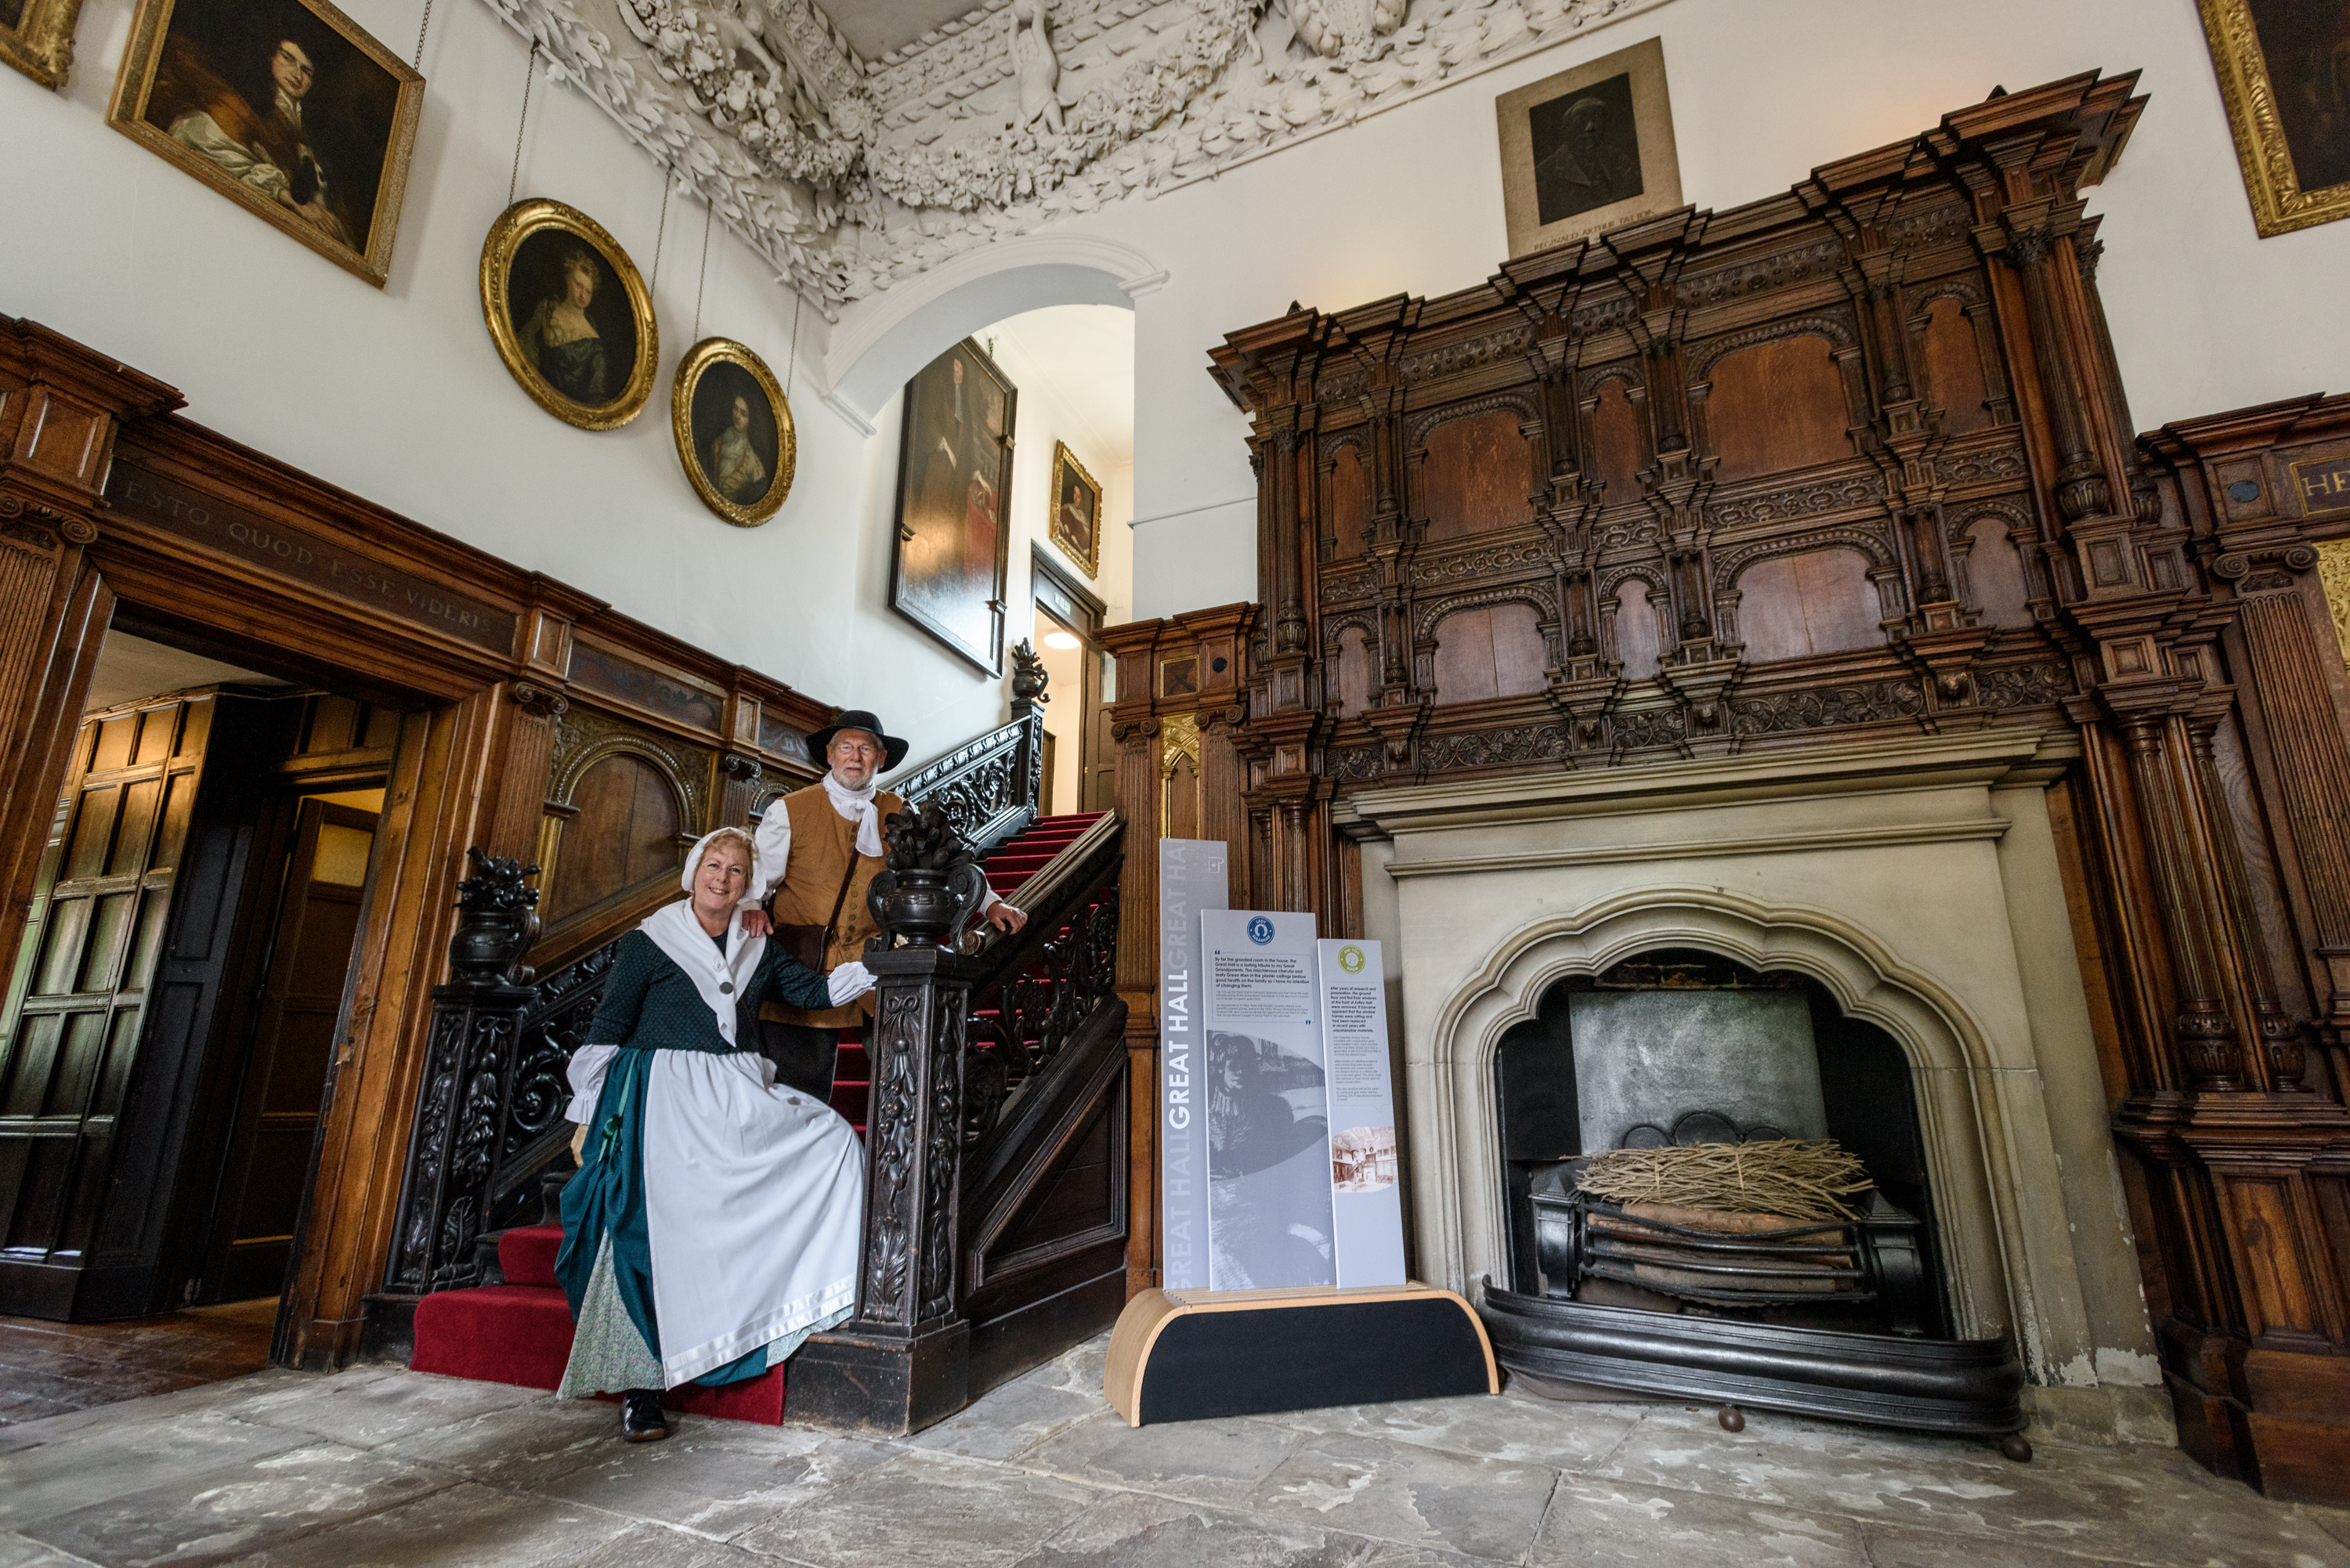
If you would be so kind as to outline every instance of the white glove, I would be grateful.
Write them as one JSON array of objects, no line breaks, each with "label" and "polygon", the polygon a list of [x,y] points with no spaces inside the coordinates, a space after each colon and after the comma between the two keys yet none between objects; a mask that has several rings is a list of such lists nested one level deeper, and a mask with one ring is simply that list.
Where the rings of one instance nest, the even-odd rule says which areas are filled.
[{"label": "white glove", "polygon": [[862,961],[852,961],[839,965],[828,972],[829,999],[832,1005],[838,1006],[860,997],[874,989],[874,979]]}]

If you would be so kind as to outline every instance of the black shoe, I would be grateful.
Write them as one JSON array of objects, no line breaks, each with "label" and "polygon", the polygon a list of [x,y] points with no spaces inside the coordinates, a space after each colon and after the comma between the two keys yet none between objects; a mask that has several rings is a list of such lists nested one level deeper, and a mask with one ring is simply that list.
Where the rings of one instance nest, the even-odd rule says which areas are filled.
[{"label": "black shoe", "polygon": [[634,1389],[623,1392],[621,1398],[621,1426],[624,1440],[632,1443],[660,1441],[670,1435],[658,1390]]}]

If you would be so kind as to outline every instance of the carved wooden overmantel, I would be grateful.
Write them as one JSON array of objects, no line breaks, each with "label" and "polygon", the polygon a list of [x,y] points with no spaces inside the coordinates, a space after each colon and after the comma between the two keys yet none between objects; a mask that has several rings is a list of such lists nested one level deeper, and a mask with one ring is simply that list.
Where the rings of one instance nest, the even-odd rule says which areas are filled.
[{"label": "carved wooden overmantel", "polygon": [[[2087,74],[1962,108],[1916,137],[1815,170],[1785,194],[1723,212],[1684,211],[1506,264],[1483,284],[1430,300],[1399,296],[1335,313],[1299,306],[1214,348],[1211,373],[1245,415],[1258,485],[1258,605],[1213,612],[1243,639],[1237,717],[1222,728],[1242,776],[1228,792],[1163,687],[1170,649],[1203,646],[1195,616],[1109,629],[1120,663],[1121,813],[1167,813],[1171,748],[1199,745],[1197,831],[1232,843],[1234,907],[1314,909],[1331,935],[1362,929],[1365,820],[1347,797],[1511,769],[1604,769],[2018,726],[2077,732],[2082,754],[2046,786],[2114,1123],[2182,1441],[2205,1462],[2282,1495],[2350,1498],[2350,1129],[2342,1110],[2350,1011],[2350,745],[2341,726],[2350,695],[2318,581],[2350,514],[2350,411],[2306,400],[2135,437],[2095,281],[2102,247],[2082,195],[2115,165],[2144,106],[2131,76]],[[1141,1052],[1156,950],[1136,921],[1119,968]],[[1133,854],[1126,895],[1144,908],[1146,860]]]}]

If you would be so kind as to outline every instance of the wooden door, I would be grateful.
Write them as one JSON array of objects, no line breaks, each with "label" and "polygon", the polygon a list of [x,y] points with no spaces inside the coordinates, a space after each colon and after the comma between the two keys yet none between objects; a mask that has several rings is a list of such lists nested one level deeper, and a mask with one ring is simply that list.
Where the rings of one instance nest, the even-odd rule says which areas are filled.
[{"label": "wooden door", "polygon": [[359,930],[378,816],[349,806],[307,799],[300,804],[286,874],[270,941],[265,981],[251,1030],[223,1175],[220,1198],[198,1302],[234,1301],[279,1293],[291,1255],[295,1228]]},{"label": "wooden door", "polygon": [[1103,812],[1114,809],[1117,750],[1111,732],[1112,705],[1116,700],[1115,685],[1116,663],[1089,637],[1085,652],[1084,735],[1085,748],[1078,808],[1085,812]]},{"label": "wooden door", "polygon": [[93,717],[78,732],[0,1028],[0,1311],[63,1317],[70,1311],[114,1167],[113,1149],[189,830],[216,702],[169,700]]}]

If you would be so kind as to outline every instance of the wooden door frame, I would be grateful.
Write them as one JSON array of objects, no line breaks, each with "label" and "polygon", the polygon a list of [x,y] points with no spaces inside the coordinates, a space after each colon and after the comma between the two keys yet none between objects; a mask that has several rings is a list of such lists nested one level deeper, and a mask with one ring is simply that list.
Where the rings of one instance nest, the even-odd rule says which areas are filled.
[{"label": "wooden door frame", "polygon": [[1108,656],[1098,638],[1107,615],[1107,604],[1084,586],[1068,566],[1042,545],[1032,542],[1032,604],[1065,625],[1084,641],[1082,691],[1076,694],[1079,709],[1077,753],[1074,759],[1055,759],[1078,770],[1077,811],[1087,811],[1087,786],[1102,760],[1096,756],[1096,711],[1104,705],[1099,699],[1099,675]]},{"label": "wooden door frame", "polygon": [[[272,1355],[282,1365],[325,1368],[346,1364],[359,1349],[363,1299],[383,1277],[429,1032],[432,987],[442,980],[467,848],[527,858],[537,836],[556,719],[577,703],[693,742],[712,757],[711,798],[727,811],[766,774],[813,777],[802,740],[833,708],[616,613],[600,601],[416,524],[178,418],[174,389],[36,324],[0,317],[0,974],[13,967],[47,827],[103,638],[116,612],[196,649],[407,711],[390,767],[371,896],[346,1000]],[[592,629],[598,657],[574,669],[575,629]]]}]

